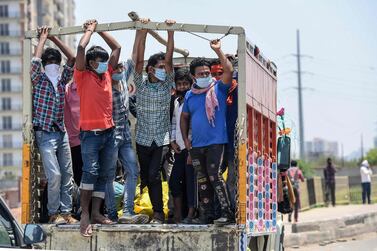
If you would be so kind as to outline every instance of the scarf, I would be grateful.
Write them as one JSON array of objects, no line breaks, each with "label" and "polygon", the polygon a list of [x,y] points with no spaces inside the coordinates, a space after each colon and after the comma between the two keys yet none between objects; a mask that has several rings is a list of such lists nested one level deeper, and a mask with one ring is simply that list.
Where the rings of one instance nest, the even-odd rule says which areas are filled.
[{"label": "scarf", "polygon": [[212,127],[215,127],[214,121],[215,119],[215,112],[217,107],[219,110],[219,105],[217,97],[215,92],[215,88],[216,82],[212,82],[209,87],[203,89],[195,88],[193,84],[191,90],[193,94],[201,94],[206,93],[205,106],[206,113],[208,121]]}]

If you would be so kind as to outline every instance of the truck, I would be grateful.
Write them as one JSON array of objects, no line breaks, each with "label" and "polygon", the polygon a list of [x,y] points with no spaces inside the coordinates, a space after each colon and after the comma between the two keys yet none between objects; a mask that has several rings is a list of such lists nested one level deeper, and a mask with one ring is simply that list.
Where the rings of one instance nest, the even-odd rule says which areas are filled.
[{"label": "truck", "polygon": [[[235,250],[271,250],[283,250],[284,227],[282,221],[282,215],[278,213],[277,192],[278,167],[277,156],[287,153],[279,153],[277,145],[277,68],[274,63],[264,57],[257,46],[247,39],[244,28],[237,26],[225,26],[179,23],[169,26],[161,22],[152,22],[145,24],[135,21],[98,24],[95,31],[108,31],[146,29],[154,31],[174,30],[178,32],[196,34],[219,34],[223,36],[235,36],[237,40],[238,70],[238,117],[235,130],[235,157],[237,172],[236,223],[225,226],[171,224],[155,225],[151,224],[139,225],[118,224],[112,225],[94,225],[93,237],[85,238],[79,235],[79,225],[62,225],[58,226],[42,224],[48,236],[43,245],[43,249],[76,250]],[[22,197],[22,223],[39,223],[41,219],[43,166],[35,143],[32,122],[32,89],[29,72],[33,40],[38,35],[36,29],[25,32],[23,44],[24,69],[23,108],[23,136]],[[84,32],[82,26],[52,28],[49,34],[61,36],[74,35]],[[187,63],[187,52],[183,62]]]}]

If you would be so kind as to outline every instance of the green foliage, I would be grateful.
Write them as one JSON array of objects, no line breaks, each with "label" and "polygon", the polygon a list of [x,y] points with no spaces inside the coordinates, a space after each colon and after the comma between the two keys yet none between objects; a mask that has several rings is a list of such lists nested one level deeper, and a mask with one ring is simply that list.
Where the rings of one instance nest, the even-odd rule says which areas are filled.
[{"label": "green foliage", "polygon": [[377,148],[374,148],[372,149],[367,153],[366,158],[371,166],[373,166],[377,165]]},{"label": "green foliage", "polygon": [[298,160],[298,165],[301,170],[302,171],[305,178],[310,178],[314,176],[314,172],[312,163],[303,161],[304,160]]}]

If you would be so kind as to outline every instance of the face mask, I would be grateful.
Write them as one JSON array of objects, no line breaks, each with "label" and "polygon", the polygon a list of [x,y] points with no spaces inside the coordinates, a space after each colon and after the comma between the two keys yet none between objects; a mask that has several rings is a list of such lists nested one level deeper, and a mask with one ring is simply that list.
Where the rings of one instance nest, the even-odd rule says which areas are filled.
[{"label": "face mask", "polygon": [[108,69],[108,62],[98,62],[98,66],[95,70],[98,74],[102,74],[106,72]]},{"label": "face mask", "polygon": [[119,72],[121,73],[116,73],[112,74],[112,80],[117,81],[121,81],[123,78],[123,72]]},{"label": "face mask", "polygon": [[196,81],[196,85],[201,88],[207,88],[213,81],[211,76],[209,76],[205,78],[197,78]]},{"label": "face mask", "polygon": [[178,96],[185,97],[186,94],[188,90],[180,91],[176,90],[176,95]]},{"label": "face mask", "polygon": [[56,64],[47,64],[49,65],[45,65],[44,70],[45,68],[45,73],[49,79],[53,84],[55,87],[57,84],[58,80],[60,76],[60,65]]},{"label": "face mask", "polygon": [[165,81],[166,77],[166,73],[165,69],[155,68],[155,74],[154,74],[157,79],[161,81]]}]

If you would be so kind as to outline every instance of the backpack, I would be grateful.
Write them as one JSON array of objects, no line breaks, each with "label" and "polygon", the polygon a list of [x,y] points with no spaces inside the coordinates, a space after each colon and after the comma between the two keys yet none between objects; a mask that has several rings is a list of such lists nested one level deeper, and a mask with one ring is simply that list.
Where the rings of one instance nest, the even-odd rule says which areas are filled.
[{"label": "backpack", "polygon": [[299,189],[299,182],[298,173],[298,169],[296,169],[296,170],[293,177],[292,178],[291,172],[288,171],[288,176],[294,189]]}]

